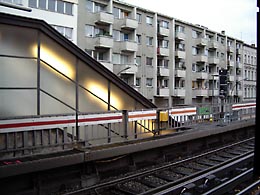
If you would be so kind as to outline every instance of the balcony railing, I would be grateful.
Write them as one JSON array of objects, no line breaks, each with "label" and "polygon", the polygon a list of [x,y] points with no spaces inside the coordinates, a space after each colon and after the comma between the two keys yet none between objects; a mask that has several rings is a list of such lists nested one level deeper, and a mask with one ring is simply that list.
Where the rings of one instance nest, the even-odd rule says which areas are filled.
[{"label": "balcony railing", "polygon": [[157,67],[157,74],[158,76],[162,76],[169,77],[170,73],[169,75],[169,69],[164,67]]},{"label": "balcony railing", "polygon": [[98,12],[96,13],[95,14],[95,23],[98,24],[113,24],[114,20],[114,18],[113,14],[105,12]]},{"label": "balcony railing", "polygon": [[185,40],[186,36],[185,33],[181,32],[175,32],[175,37],[176,39],[181,41]]},{"label": "balcony railing", "polygon": [[196,45],[204,47],[205,45],[206,47],[208,43],[208,39],[204,38],[197,38],[196,41]]},{"label": "balcony railing", "polygon": [[170,33],[170,30],[167,28],[162,27],[158,27],[158,34],[165,37],[168,37]]},{"label": "balcony railing", "polygon": [[169,88],[159,88],[161,87],[157,88],[157,96],[166,97],[164,96],[169,96]]},{"label": "balcony railing", "polygon": [[186,71],[182,69],[176,69],[175,72],[175,77],[179,77],[184,78],[186,77]]},{"label": "balcony railing", "polygon": [[196,61],[201,62],[206,62],[204,63],[208,62],[208,56],[204,55],[199,55],[197,56],[196,57]]},{"label": "balcony railing", "polygon": [[185,51],[180,50],[176,50],[175,52],[175,56],[178,58],[183,59],[185,59],[186,55]]},{"label": "balcony railing", "polygon": [[193,89],[193,95],[196,96],[205,96],[203,97],[208,96],[209,92],[209,90],[207,89]]},{"label": "balcony railing", "polygon": [[214,57],[209,57],[208,59],[208,63],[211,64],[219,64],[220,60],[218,58]]},{"label": "balcony railing", "polygon": [[169,49],[168,48],[158,47],[157,50],[157,54],[161,56],[169,56]]},{"label": "balcony railing", "polygon": [[181,97],[185,97],[186,92],[185,88],[175,88],[174,91],[174,96]]},{"label": "balcony railing", "polygon": [[122,29],[133,30],[137,28],[138,26],[138,21],[133,19],[128,18],[124,18],[123,20],[122,18],[121,27]]},{"label": "balcony railing", "polygon": [[113,46],[114,41],[113,40],[112,36],[106,36],[100,35],[98,36],[97,36],[93,39],[95,39],[95,47],[112,48]]},{"label": "balcony railing", "polygon": [[210,41],[208,45],[209,49],[217,49],[218,47],[218,42],[216,41]]}]

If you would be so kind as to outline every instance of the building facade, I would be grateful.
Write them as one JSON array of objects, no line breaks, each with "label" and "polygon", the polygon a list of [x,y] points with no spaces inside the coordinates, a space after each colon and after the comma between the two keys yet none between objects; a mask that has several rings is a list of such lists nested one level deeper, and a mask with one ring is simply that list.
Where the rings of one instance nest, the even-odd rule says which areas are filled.
[{"label": "building facade", "polygon": [[[256,47],[245,43],[241,40],[226,35],[224,31],[220,32],[215,32],[201,25],[196,25],[139,7],[115,0],[87,0],[83,1],[69,1],[73,6],[73,17],[77,16],[75,27],[72,35],[78,37],[73,40],[79,47],[101,63],[135,89],[159,107],[170,107],[175,105],[184,104],[219,103],[219,70],[223,69],[227,71],[227,91],[225,99],[228,102],[238,102],[255,100],[256,95]],[[37,9],[40,5],[38,0],[26,0],[29,2],[37,2]],[[51,0],[46,0],[46,7]]]},{"label": "building facade", "polygon": [[[0,12],[13,14],[32,18],[41,19],[45,21],[54,27],[58,31],[62,34],[67,38],[76,44],[77,42],[77,30],[78,8],[78,0],[62,0],[64,1],[56,0],[0,0],[0,4],[1,3],[6,6],[0,6]],[[12,4],[16,9],[7,6]]]}]

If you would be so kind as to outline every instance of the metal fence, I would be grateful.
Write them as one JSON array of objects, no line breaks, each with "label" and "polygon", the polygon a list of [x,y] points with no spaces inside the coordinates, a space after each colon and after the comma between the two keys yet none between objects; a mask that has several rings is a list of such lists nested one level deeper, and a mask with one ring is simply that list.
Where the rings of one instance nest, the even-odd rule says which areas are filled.
[{"label": "metal fence", "polygon": [[211,122],[228,123],[232,121],[249,119],[255,117],[255,103],[248,103],[244,104],[236,104],[226,106],[224,114],[221,114],[218,109],[207,105],[185,106],[180,106],[173,108],[167,108],[140,110],[131,111],[127,110],[108,112],[79,114],[78,116],[72,115],[46,116],[26,118],[6,119],[0,119],[0,159],[12,158],[19,156],[24,156],[41,153],[47,153],[68,150],[75,148],[85,148],[98,146],[108,144],[112,144],[121,143],[134,140],[150,138],[155,136],[173,133],[190,127],[194,124],[200,123]]}]

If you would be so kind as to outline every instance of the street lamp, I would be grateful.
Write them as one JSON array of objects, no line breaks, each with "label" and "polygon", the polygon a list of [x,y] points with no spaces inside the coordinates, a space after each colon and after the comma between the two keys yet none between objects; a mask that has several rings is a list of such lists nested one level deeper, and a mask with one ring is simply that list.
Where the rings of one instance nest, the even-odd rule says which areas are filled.
[{"label": "street lamp", "polygon": [[127,67],[119,71],[116,75],[119,76],[121,72],[122,73],[124,71],[125,71],[131,68],[130,66]]}]

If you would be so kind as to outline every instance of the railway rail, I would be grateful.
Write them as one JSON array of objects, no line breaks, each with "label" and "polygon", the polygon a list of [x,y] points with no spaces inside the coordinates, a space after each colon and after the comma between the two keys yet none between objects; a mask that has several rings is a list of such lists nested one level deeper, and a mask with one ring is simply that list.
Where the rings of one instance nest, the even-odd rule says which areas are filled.
[{"label": "railway rail", "polygon": [[[254,144],[254,138],[249,139],[232,144],[195,156],[176,162],[174,162],[154,168],[123,177],[119,177],[115,179],[72,192],[66,194],[68,195],[77,194],[105,195],[112,194],[120,195],[139,194],[143,195],[148,194],[200,194],[215,190],[216,190],[216,195],[219,190],[228,189],[223,187],[225,182],[231,181],[231,177],[239,177],[238,174],[245,174],[252,167]],[[229,187],[235,184],[225,184]],[[248,178],[248,175],[244,177],[244,179]],[[237,180],[236,183],[240,183]],[[222,187],[217,187],[222,185]]]}]

